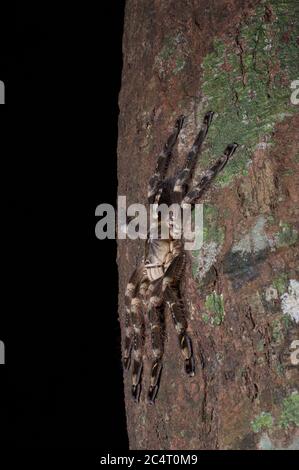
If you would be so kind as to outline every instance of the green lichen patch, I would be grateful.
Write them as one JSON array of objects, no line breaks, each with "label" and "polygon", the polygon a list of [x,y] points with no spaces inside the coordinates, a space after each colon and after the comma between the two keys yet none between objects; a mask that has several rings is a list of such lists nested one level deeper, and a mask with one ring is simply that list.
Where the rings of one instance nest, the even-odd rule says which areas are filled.
[{"label": "green lichen patch", "polygon": [[284,329],[287,330],[291,327],[293,322],[292,323],[292,319],[291,317],[287,315],[283,315],[282,319],[281,319]]},{"label": "green lichen patch", "polygon": [[204,322],[204,323],[208,324],[210,321],[210,316],[208,314],[204,313],[202,314],[202,318]]},{"label": "green lichen patch", "polygon": [[285,368],[283,364],[279,363],[276,366],[276,371],[279,376],[283,376],[285,372]]},{"label": "green lichen patch", "polygon": [[[241,146],[217,180],[217,184],[224,186],[229,185],[235,176],[245,175],[253,153],[257,148],[264,148],[272,144],[271,135],[276,123],[284,119],[284,117],[298,111],[298,107],[290,104],[290,83],[299,76],[298,46],[297,41],[299,34],[299,5],[297,0],[271,0],[270,2],[262,1],[256,8],[255,13],[241,24],[237,38],[231,38],[225,44],[218,39],[214,45],[214,51],[206,56],[203,62],[203,77],[202,90],[206,100],[206,108],[214,110],[217,114],[209,131],[207,148],[203,154],[202,167],[206,168],[220,154],[229,142],[238,142]],[[265,22],[265,7],[270,4],[273,13],[271,21]]]},{"label": "green lichen patch", "polygon": [[192,253],[192,275],[194,279],[196,279],[198,275],[199,267],[198,263],[198,259],[200,255],[200,250],[193,250]]},{"label": "green lichen patch", "polygon": [[287,274],[283,273],[273,279],[273,286],[277,291],[279,295],[280,296],[284,294],[287,290],[288,282],[288,278]]},{"label": "green lichen patch", "polygon": [[224,301],[222,293],[221,295],[220,295],[215,292],[213,292],[213,293],[207,296],[206,295],[205,307],[207,311],[207,315],[206,320],[208,317],[211,324],[212,325],[220,326],[224,319],[225,312],[224,309]]},{"label": "green lichen patch", "polygon": [[292,326],[292,319],[290,316],[286,315],[282,315],[281,308],[279,308],[279,312],[275,317],[270,324],[271,326],[271,341],[273,346],[279,346],[284,340],[284,339],[288,333],[289,328]]},{"label": "green lichen patch", "polygon": [[218,208],[212,205],[208,204],[204,204],[203,211],[203,239],[204,243],[214,242],[218,245],[221,245],[223,243],[225,236],[225,229],[219,223],[219,212]]},{"label": "green lichen patch", "polygon": [[272,416],[271,413],[267,412],[263,412],[255,418],[252,422],[251,420],[251,425],[254,432],[257,433],[264,430],[271,429],[274,421]]},{"label": "green lichen patch", "polygon": [[281,319],[275,319],[272,323],[272,342],[278,344],[279,344],[282,342],[283,338],[283,326],[280,320]]},{"label": "green lichen patch", "polygon": [[281,428],[287,428],[291,425],[299,426],[299,393],[296,391],[284,399],[282,405],[282,412],[280,418],[279,424]]},{"label": "green lichen patch", "polygon": [[166,61],[170,59],[176,50],[178,43],[177,39],[174,37],[167,37],[165,40],[164,44],[158,56],[161,60]]},{"label": "green lichen patch", "polygon": [[283,177],[288,176],[292,176],[294,173],[294,169],[290,168],[285,168],[282,172],[281,174]]},{"label": "green lichen patch", "polygon": [[199,281],[207,274],[214,263],[224,241],[225,237],[225,228],[221,226],[218,207],[208,204],[204,204],[203,209],[203,245],[201,249],[192,251],[192,270],[193,278]]},{"label": "green lichen patch", "polygon": [[277,247],[284,247],[291,246],[297,243],[298,239],[298,231],[290,224],[286,222],[280,222],[280,229],[277,235],[276,236],[276,243]]},{"label": "green lichen patch", "polygon": [[182,33],[179,32],[175,35],[166,37],[164,44],[158,55],[155,57],[154,66],[154,70],[156,70],[161,78],[163,79],[167,78],[173,74],[176,75],[180,72],[185,68],[187,62],[187,58],[188,54],[186,46],[186,39]]},{"label": "green lichen patch", "polygon": [[274,314],[279,314],[273,322],[272,325],[274,342],[277,342],[278,338],[287,333],[288,329],[292,326],[293,321],[299,322],[299,318],[298,314],[299,310],[299,283],[294,279],[290,279],[292,276],[292,272],[287,273],[281,273],[275,276],[271,285],[266,288],[262,295],[263,304],[266,310],[272,313],[272,319]]},{"label": "green lichen patch", "polygon": [[180,57],[176,59],[175,66],[173,71],[175,75],[176,75],[183,70],[186,65],[186,60],[182,57]]},{"label": "green lichen patch", "polygon": [[[278,419],[275,420],[270,412],[262,412],[251,421],[251,426],[254,433],[264,432],[264,436],[266,435],[265,432],[270,430],[276,433],[281,429],[286,429],[292,426],[299,426],[299,394],[297,390],[291,394],[284,399],[279,407],[278,413],[280,413]],[[293,443],[289,448],[297,448],[297,441],[296,443],[296,447]],[[284,448],[282,447],[278,447],[273,445],[273,448]],[[261,448],[265,448],[263,445]]]}]

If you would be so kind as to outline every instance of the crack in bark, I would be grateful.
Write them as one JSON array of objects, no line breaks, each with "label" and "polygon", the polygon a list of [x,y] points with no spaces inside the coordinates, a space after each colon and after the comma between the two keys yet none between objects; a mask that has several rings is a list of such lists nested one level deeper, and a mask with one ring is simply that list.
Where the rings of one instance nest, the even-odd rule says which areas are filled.
[{"label": "crack in bark", "polygon": [[235,37],[235,41],[238,49],[239,50],[239,54],[238,54],[240,62],[240,69],[242,78],[242,82],[244,89],[246,86],[246,71],[243,58],[244,50],[241,42],[240,35],[240,25],[238,29],[237,28],[237,33]]}]

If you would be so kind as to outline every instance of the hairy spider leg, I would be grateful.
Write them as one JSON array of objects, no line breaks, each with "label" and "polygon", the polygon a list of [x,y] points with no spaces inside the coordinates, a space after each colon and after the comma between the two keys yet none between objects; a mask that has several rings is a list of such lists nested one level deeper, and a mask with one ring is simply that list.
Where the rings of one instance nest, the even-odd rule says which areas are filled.
[{"label": "hairy spider leg", "polygon": [[131,354],[133,343],[133,339],[134,331],[132,321],[132,299],[138,297],[138,293],[141,288],[145,272],[144,264],[142,264],[135,269],[132,274],[127,285],[125,295],[125,334],[123,362],[126,369],[129,369],[131,360]]},{"label": "hairy spider leg", "polygon": [[159,155],[158,158],[154,174],[150,179],[148,187],[148,203],[153,204],[160,185],[164,178],[166,174],[172,152],[177,140],[179,133],[182,128],[184,121],[185,117],[181,114],[177,119],[172,133],[164,145],[163,149]]},{"label": "hairy spider leg", "polygon": [[[151,368],[150,385],[148,393],[148,397],[149,403],[153,404],[157,395],[159,387],[160,378],[162,369],[162,359],[164,351],[164,322],[162,318],[164,308],[162,304],[162,298],[158,298],[154,300],[152,298],[150,301],[150,307],[148,313],[149,320],[150,324],[151,334],[152,350],[154,359],[153,360]],[[157,305],[157,299],[160,305]]]},{"label": "hairy spider leg", "polygon": [[143,359],[144,333],[143,310],[142,302],[140,298],[136,297],[132,299],[132,305],[131,310],[133,329],[133,351],[132,382],[132,395],[136,402],[138,402],[141,390],[141,380],[143,365]]},{"label": "hairy spider leg", "polygon": [[182,202],[182,206],[185,204],[192,204],[201,197],[203,193],[207,190],[213,180],[218,174],[225,166],[230,158],[234,153],[238,147],[238,143],[228,144],[223,154],[219,157],[215,163],[206,173],[192,189],[187,193]]},{"label": "hairy spider leg", "polygon": [[[142,375],[143,367],[143,363],[142,358],[145,339],[144,330],[144,311],[146,303],[146,296],[150,283],[150,282],[147,276],[146,267],[143,272],[139,286],[137,297],[132,299],[132,304],[133,326],[134,331],[133,346],[133,354],[134,358],[132,374],[132,395],[136,402],[138,402],[140,397],[141,389]],[[136,314],[138,317],[138,321],[134,321],[135,317],[135,310],[136,308]],[[134,302],[136,302],[136,307],[135,307]]]},{"label": "hairy spider leg", "polygon": [[189,376],[194,376],[195,372],[195,363],[193,355],[192,341],[186,331],[188,326],[186,318],[185,310],[183,302],[177,289],[167,286],[164,292],[164,297],[170,311],[174,324],[176,332],[178,336],[179,344],[182,355],[184,359],[184,363],[185,371]]},{"label": "hairy spider leg", "polygon": [[210,111],[205,114],[202,126],[195,140],[191,149],[188,154],[183,168],[175,180],[174,186],[174,190],[177,201],[175,202],[181,202],[188,185],[192,179],[193,173],[201,148],[213,119],[214,113],[213,111]]},{"label": "hairy spider leg", "polygon": [[186,317],[185,308],[183,301],[180,294],[179,283],[185,267],[185,262],[186,256],[184,252],[175,258],[165,273],[163,280],[163,296],[171,314],[178,337],[180,347],[185,363],[185,371],[189,376],[193,376],[195,372],[195,363],[193,355],[192,342],[186,331],[187,331],[188,325]]}]

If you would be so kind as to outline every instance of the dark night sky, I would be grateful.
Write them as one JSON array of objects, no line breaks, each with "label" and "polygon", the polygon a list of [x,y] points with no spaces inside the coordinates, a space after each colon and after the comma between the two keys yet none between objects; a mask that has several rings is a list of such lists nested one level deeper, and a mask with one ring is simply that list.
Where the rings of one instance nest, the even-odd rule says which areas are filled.
[{"label": "dark night sky", "polygon": [[99,242],[94,235],[96,205],[103,202],[116,204],[116,154],[118,109],[117,102],[120,85],[122,60],[121,47],[124,0],[101,2],[101,7],[74,5],[64,9],[50,2],[19,2],[16,10],[10,5],[5,13],[7,28],[1,31],[0,64],[0,79],[6,84],[6,104],[1,113],[2,141],[2,206],[4,210],[5,293],[6,307],[1,319],[0,339],[5,342],[7,363],[1,370],[5,397],[0,406],[9,419],[6,435],[11,446],[19,448],[95,448],[107,450],[127,448],[120,348],[120,335],[117,312],[116,244],[112,240]]}]

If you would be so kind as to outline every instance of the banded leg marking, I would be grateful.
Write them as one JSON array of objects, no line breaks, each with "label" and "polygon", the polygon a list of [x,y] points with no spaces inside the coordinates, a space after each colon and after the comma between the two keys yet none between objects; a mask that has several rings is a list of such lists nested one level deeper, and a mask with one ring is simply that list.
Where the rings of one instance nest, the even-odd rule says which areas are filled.
[{"label": "banded leg marking", "polygon": [[184,166],[182,170],[179,174],[175,181],[174,188],[174,193],[180,193],[176,195],[179,199],[179,195],[182,195],[184,190],[191,179],[197,160],[202,145],[207,134],[213,118],[214,112],[210,111],[205,114],[202,126],[196,138],[190,151],[187,156]]},{"label": "banded leg marking", "polygon": [[194,376],[195,372],[195,363],[193,355],[192,342],[189,336],[186,331],[188,327],[185,312],[183,302],[176,290],[170,286],[167,286],[164,291],[164,297],[166,302],[169,307],[177,334],[178,336],[180,349],[184,360],[184,364],[186,373],[190,376]]},{"label": "banded leg marking", "polygon": [[169,137],[162,150],[158,157],[157,165],[156,166],[154,175],[150,179],[148,187],[148,202],[151,204],[155,202],[155,197],[158,191],[160,183],[164,178],[168,167],[171,154],[177,140],[179,133],[182,128],[184,120],[184,116],[182,115],[177,118],[172,134]]},{"label": "banded leg marking", "polygon": [[163,311],[162,299],[158,296],[152,296],[150,300],[150,307],[148,312],[150,325],[151,333],[152,350],[154,359],[152,363],[150,379],[150,385],[148,393],[148,397],[149,403],[154,404],[159,388],[161,374],[162,368],[162,359],[164,351],[164,323],[162,319]]},{"label": "banded leg marking", "polygon": [[141,381],[143,365],[142,355],[143,357],[144,333],[143,308],[141,299],[136,297],[132,299],[131,311],[133,328],[133,356],[132,379],[132,395],[136,402],[138,402],[140,396],[141,388]]},{"label": "banded leg marking", "polygon": [[124,352],[123,361],[125,369],[129,369],[131,360],[130,361],[133,344],[133,338],[134,332],[132,322],[132,315],[131,311],[132,303],[132,299],[138,295],[138,292],[144,284],[143,283],[142,277],[144,273],[144,266],[143,264],[136,268],[133,272],[131,276],[127,285],[125,296],[125,337]]},{"label": "banded leg marking", "polygon": [[183,199],[182,205],[187,204],[191,204],[201,197],[203,193],[207,190],[213,180],[218,174],[225,166],[230,158],[236,150],[239,144],[234,143],[227,146],[224,152],[218,159],[215,163],[200,180],[187,194]]}]

